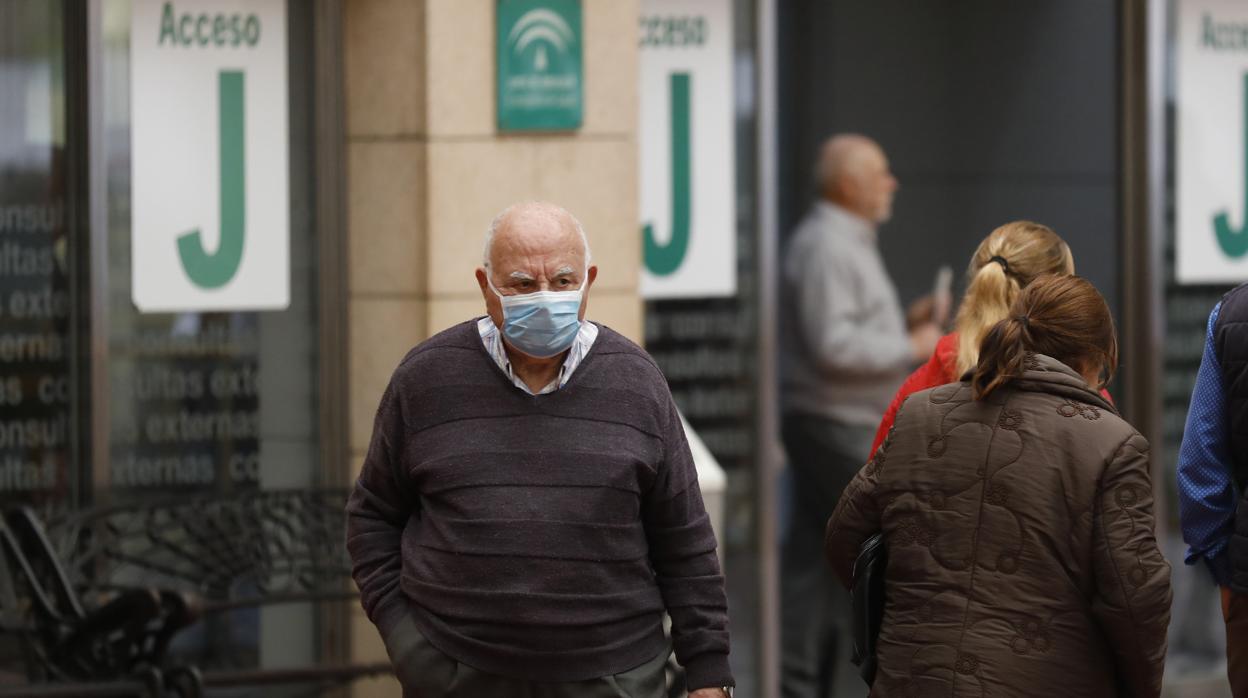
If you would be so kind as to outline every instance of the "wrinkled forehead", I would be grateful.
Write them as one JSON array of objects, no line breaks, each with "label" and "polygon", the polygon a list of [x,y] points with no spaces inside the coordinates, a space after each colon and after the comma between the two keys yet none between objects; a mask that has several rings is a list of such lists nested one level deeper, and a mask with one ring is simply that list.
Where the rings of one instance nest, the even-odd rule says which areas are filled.
[{"label": "wrinkled forehead", "polygon": [[524,215],[504,222],[496,234],[490,250],[490,264],[496,268],[539,265],[552,269],[570,264],[579,270],[585,265],[586,253],[584,241],[571,222],[550,215]]}]

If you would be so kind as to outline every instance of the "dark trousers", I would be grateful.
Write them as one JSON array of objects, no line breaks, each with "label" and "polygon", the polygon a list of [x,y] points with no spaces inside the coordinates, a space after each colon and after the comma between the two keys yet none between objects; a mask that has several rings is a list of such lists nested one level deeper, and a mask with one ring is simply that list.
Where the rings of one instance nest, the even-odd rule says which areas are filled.
[{"label": "dark trousers", "polygon": [[849,638],[849,595],[832,573],[823,556],[823,538],[826,524],[844,489],[866,462],[876,427],[846,425],[816,416],[789,414],[782,419],[782,435],[793,480],[792,516],[788,535],[782,547],[781,578],[782,698],[828,698],[831,694],[837,672],[846,668],[836,666],[838,649],[844,649]]},{"label": "dark trousers", "polygon": [[1226,625],[1226,648],[1228,664],[1228,677],[1234,698],[1248,698],[1248,596],[1231,592],[1223,588],[1224,601],[1223,606]]},{"label": "dark trousers", "polygon": [[665,665],[671,650],[665,650],[648,662],[619,674],[574,682],[548,682],[509,678],[481,671],[459,662],[437,649],[424,637],[410,617],[404,617],[385,639],[386,648],[402,688],[404,698],[592,698],[664,698],[666,694]]}]

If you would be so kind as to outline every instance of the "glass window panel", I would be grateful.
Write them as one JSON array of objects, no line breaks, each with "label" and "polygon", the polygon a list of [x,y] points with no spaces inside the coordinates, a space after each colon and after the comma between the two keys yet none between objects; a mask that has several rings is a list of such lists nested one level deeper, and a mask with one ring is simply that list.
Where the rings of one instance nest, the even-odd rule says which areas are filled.
[{"label": "glass window panel", "polygon": [[[128,501],[172,494],[233,498],[263,490],[312,487],[322,483],[319,443],[317,244],[313,201],[312,4],[288,3],[291,303],[285,311],[140,313],[131,300],[131,187],[130,2],[104,1],[104,107],[107,162],[110,462],[105,476],[111,500]],[[176,637],[173,651],[205,669],[310,665],[317,656],[316,611],[307,604],[286,604],[215,613]],[[247,536],[227,541],[219,559],[204,564],[254,564],[246,554]],[[231,590],[233,596],[261,590],[266,570],[238,575],[243,588]]]},{"label": "glass window panel", "polygon": [[645,345],[666,376],[678,407],[726,473],[723,531],[719,531],[727,587],[733,649],[730,657],[739,695],[758,695],[759,544],[757,533],[756,486],[759,465],[755,460],[757,388],[757,232],[754,158],[756,139],[754,1],[733,0],[733,86],[736,199],[737,292],[733,297],[646,302]]},{"label": "glass window panel", "polygon": [[1202,354],[1208,317],[1213,307],[1232,285],[1179,285],[1175,279],[1175,74],[1174,70],[1177,15],[1174,0],[1170,0],[1165,53],[1166,115],[1164,127],[1166,146],[1163,232],[1164,242],[1163,326],[1165,330],[1162,359],[1162,476],[1156,485],[1163,495],[1167,518],[1158,525],[1164,528],[1164,552],[1172,564],[1173,600],[1166,674],[1168,683],[1179,685],[1205,681],[1225,685],[1225,634],[1218,593],[1205,565],[1188,566],[1183,563],[1187,547],[1183,540],[1178,518],[1177,463],[1190,400]]},{"label": "glass window panel", "polygon": [[71,367],[74,351],[71,273],[77,248],[67,223],[68,156],[66,146],[66,113],[63,2],[42,0],[5,0],[0,3],[0,504],[22,502],[56,507],[77,501],[82,483],[81,472],[73,466],[72,446],[78,438]]}]

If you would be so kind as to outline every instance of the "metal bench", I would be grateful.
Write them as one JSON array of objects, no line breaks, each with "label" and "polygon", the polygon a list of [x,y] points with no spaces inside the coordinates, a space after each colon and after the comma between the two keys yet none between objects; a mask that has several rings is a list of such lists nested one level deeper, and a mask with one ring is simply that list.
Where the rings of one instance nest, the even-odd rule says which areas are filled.
[{"label": "metal bench", "polygon": [[300,602],[352,602],[356,597],[344,548],[344,490],[266,490],[210,497],[197,496],[130,502],[51,517],[45,522],[28,507],[6,511],[0,523],[0,698],[19,696],[124,696],[196,698],[210,688],[296,684],[330,686],[391,671],[388,663],[258,668],[255,650],[225,642],[178,643],[198,633],[230,636],[236,617],[250,609]]}]

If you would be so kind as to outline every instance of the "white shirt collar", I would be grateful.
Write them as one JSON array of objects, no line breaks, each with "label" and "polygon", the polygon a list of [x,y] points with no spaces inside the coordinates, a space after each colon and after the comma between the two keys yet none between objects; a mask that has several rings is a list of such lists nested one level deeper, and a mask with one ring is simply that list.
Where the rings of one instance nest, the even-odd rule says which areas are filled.
[{"label": "white shirt collar", "polygon": [[829,227],[833,229],[846,231],[857,236],[863,241],[874,245],[877,241],[877,227],[863,218],[843,207],[826,199],[821,198],[816,202],[815,209],[819,215],[831,223]]},{"label": "white shirt collar", "polygon": [[497,365],[516,387],[531,395],[539,395],[551,393],[563,387],[588,353],[599,333],[599,329],[593,322],[582,321],[576,336],[560,369],[559,376],[535,394],[522,380],[514,374],[503,341],[502,334],[489,316],[478,319],[477,328],[485,348]]}]

